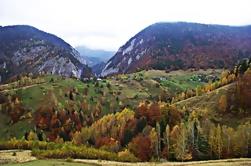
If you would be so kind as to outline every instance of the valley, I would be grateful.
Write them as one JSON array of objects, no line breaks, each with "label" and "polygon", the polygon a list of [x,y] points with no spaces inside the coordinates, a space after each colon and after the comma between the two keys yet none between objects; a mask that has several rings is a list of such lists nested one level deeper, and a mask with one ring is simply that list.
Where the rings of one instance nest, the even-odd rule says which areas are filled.
[{"label": "valley", "polygon": [[[233,139],[238,139],[243,128],[248,134],[251,120],[249,112],[239,109],[236,100],[238,96],[236,89],[240,84],[229,71],[220,69],[209,69],[207,70],[180,70],[168,72],[157,70],[150,70],[129,74],[122,74],[105,78],[92,79],[81,81],[75,78],[69,78],[53,75],[26,76],[13,82],[0,86],[1,92],[1,133],[0,149],[23,149],[32,150],[32,155],[42,158],[78,158],[84,158],[123,161],[148,161],[149,150],[152,155],[166,155],[165,147],[161,153],[162,148],[155,151],[151,141],[155,140],[156,148],[161,136],[157,137],[158,132],[172,130],[168,139],[163,135],[163,139],[167,139],[172,145],[168,153],[178,153],[174,143],[182,138],[178,131],[183,129],[189,138],[192,130],[198,130],[202,137],[197,136],[204,145],[197,143],[198,148],[202,148],[197,157],[216,159],[216,155],[211,158],[204,146],[210,146],[211,140],[210,134],[218,134],[213,131],[221,129],[223,135],[227,132],[237,130]],[[194,154],[181,151],[182,155],[181,160],[190,160]],[[145,146],[135,142],[139,140],[146,141],[151,139],[148,149],[143,150]],[[232,142],[233,147],[240,148],[246,144],[237,145]],[[229,146],[229,141],[217,146]],[[159,145],[164,147],[166,143],[161,141]],[[247,151],[242,151],[239,155],[250,153]],[[64,150],[58,153],[55,147]],[[221,101],[224,96],[228,97],[226,101]],[[134,138],[135,133],[143,132]],[[133,152],[123,148],[125,145]],[[234,156],[235,151],[230,150]],[[224,155],[230,155],[230,151]],[[192,124],[195,128],[190,128]],[[97,141],[94,145],[92,141]],[[249,140],[248,135],[245,139]],[[119,152],[117,157],[116,152]]]},{"label": "valley", "polygon": [[[148,26],[126,42],[112,57],[113,51],[94,50],[83,47],[74,48],[59,37],[42,31],[33,27],[24,25],[0,27],[0,155],[0,162],[9,165],[84,165],[223,165],[250,165],[251,149],[251,71],[250,26],[241,26],[237,27],[178,22],[179,23],[158,23]],[[25,155],[24,160],[20,160],[20,156]]]}]

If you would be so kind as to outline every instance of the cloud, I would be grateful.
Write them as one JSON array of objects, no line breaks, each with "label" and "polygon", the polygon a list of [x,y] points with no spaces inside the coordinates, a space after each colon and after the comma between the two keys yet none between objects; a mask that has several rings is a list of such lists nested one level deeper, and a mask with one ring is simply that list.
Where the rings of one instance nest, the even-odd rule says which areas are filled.
[{"label": "cloud", "polygon": [[117,50],[122,45],[131,37],[150,24],[161,21],[185,21],[215,24],[236,25],[243,25],[251,23],[251,11],[249,8],[251,4],[250,0],[188,0],[190,1],[182,0],[35,0],[0,0],[0,21],[1,25],[29,24],[47,32],[55,34],[62,38],[74,46],[83,44],[93,48]]}]

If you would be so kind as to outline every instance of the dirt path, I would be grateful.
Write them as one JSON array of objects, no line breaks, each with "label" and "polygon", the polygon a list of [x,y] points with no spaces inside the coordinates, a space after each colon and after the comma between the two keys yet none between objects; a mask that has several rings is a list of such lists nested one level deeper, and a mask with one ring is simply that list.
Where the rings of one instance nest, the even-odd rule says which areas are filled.
[{"label": "dirt path", "polygon": [[89,164],[95,164],[105,166],[192,166],[216,166],[214,165],[221,166],[251,166],[251,159],[245,158],[241,158],[239,159],[234,159],[216,160],[203,161],[185,162],[145,162],[133,163],[117,162],[113,161],[95,160],[76,159],[72,160],[76,162],[81,162]]},{"label": "dirt path", "polygon": [[9,89],[4,90],[0,91],[0,93],[3,92],[8,92],[14,90],[15,91],[21,89],[25,89],[36,86],[41,85],[46,83],[48,82],[41,82],[43,83],[39,83],[30,85],[17,88]]},{"label": "dirt path", "polygon": [[[145,162],[131,163],[121,162],[111,161],[99,160],[79,159],[73,159],[73,161],[72,162],[89,164],[93,165],[114,166],[192,166],[215,166],[213,165],[222,166],[251,166],[251,158],[241,158],[239,159],[235,159],[215,160],[203,161],[183,162]],[[31,151],[29,150],[4,150],[0,151],[0,166],[1,164],[12,163],[24,163],[30,161],[37,160],[36,157],[31,156]]]},{"label": "dirt path", "polygon": [[32,156],[31,155],[31,151],[29,150],[4,150],[0,151],[0,165],[2,164],[11,163],[9,162],[14,163],[19,163],[26,162],[34,160],[36,160],[36,158]]}]

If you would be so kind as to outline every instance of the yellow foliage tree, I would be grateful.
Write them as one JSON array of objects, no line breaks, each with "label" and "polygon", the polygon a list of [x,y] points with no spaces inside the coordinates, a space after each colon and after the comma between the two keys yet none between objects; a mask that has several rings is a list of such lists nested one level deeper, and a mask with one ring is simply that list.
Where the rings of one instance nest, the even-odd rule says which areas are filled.
[{"label": "yellow foliage tree", "polygon": [[228,104],[226,95],[221,95],[221,96],[218,103],[218,107],[221,112],[226,112]]}]

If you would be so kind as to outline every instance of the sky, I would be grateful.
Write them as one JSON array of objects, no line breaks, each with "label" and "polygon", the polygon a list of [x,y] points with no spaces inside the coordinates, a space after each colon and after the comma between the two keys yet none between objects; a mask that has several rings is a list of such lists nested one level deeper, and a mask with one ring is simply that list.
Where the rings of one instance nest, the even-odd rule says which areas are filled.
[{"label": "sky", "polygon": [[23,24],[33,26],[41,30],[57,35],[73,46],[77,46],[84,45],[90,48],[115,51],[127,41],[141,30],[150,25],[157,22],[173,22],[182,21],[212,24],[233,25],[246,25],[251,24],[251,0],[0,0],[0,26]]}]

